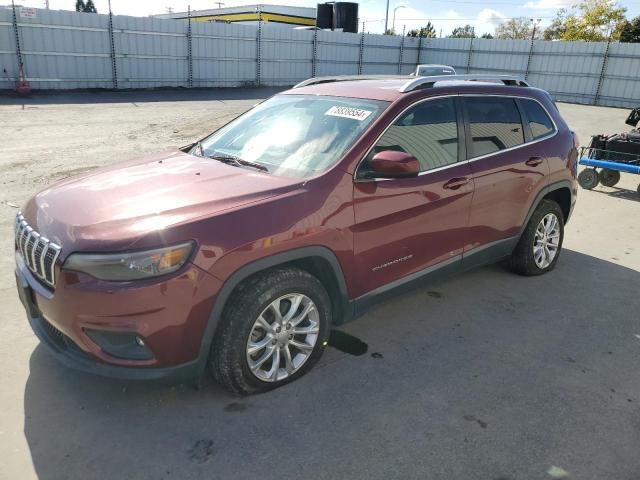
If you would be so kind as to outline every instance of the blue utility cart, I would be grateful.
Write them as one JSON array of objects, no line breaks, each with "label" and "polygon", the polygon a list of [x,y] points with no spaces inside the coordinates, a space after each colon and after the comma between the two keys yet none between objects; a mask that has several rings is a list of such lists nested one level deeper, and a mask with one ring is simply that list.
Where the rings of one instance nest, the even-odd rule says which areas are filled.
[{"label": "blue utility cart", "polygon": [[[612,187],[617,184],[620,179],[620,172],[640,175],[640,153],[631,153],[605,149],[601,149],[590,147],[581,147],[579,164],[588,168],[582,170],[578,176],[578,182],[581,187],[590,190],[597,186],[599,183],[605,186]],[[638,185],[638,193],[640,196],[640,185]]]}]

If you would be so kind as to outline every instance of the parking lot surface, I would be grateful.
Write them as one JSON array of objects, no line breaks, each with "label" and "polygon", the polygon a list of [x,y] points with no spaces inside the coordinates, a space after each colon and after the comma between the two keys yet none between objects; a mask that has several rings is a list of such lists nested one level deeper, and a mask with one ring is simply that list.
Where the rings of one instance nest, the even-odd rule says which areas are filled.
[{"label": "parking lot surface", "polygon": [[[640,199],[635,192],[640,176],[624,175],[618,187],[580,190],[576,210],[566,230],[564,249],[556,269],[545,277],[519,278],[498,265],[476,270],[442,283],[407,291],[340,329],[367,344],[367,352],[359,356],[330,347],[316,368],[299,381],[267,394],[244,398],[233,397],[209,380],[199,392],[187,386],[120,382],[71,371],[53,361],[29,329],[14,287],[12,225],[17,208],[34,192],[57,180],[98,166],[191,142],[242,112],[273,91],[255,89],[184,92],[140,92],[38,96],[22,101],[0,96],[0,324],[0,479],[193,479],[197,478],[432,479],[530,480],[555,478],[632,480],[640,478],[640,294]],[[585,144],[591,134],[625,131],[626,110],[559,104],[565,118]]]}]

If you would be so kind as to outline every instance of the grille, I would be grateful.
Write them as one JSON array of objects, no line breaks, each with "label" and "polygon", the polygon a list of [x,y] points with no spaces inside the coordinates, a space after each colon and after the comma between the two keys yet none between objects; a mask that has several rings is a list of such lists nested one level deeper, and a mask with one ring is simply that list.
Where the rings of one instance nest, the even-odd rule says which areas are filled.
[{"label": "grille", "polygon": [[40,317],[39,321],[48,339],[58,348],[65,351],[86,356],[86,353],[80,349],[74,341],[50,323],[44,318]]},{"label": "grille", "polygon": [[22,214],[18,213],[16,217],[15,230],[15,237],[16,247],[22,256],[26,265],[33,274],[45,283],[52,287],[55,286],[55,274],[54,269],[56,261],[61,251],[61,247],[42,236],[27,224]]},{"label": "grille", "polygon": [[42,318],[41,323],[47,333],[47,334],[50,339],[58,348],[63,349],[67,348],[67,340],[65,335],[55,327]]}]

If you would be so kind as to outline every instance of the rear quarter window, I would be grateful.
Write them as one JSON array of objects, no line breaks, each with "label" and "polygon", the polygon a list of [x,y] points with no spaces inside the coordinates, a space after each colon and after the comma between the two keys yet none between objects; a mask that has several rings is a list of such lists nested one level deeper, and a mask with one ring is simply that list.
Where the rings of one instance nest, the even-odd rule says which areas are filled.
[{"label": "rear quarter window", "polygon": [[554,132],[555,128],[553,122],[543,107],[538,102],[531,100],[521,99],[521,104],[531,132],[533,140],[538,139],[546,136]]}]

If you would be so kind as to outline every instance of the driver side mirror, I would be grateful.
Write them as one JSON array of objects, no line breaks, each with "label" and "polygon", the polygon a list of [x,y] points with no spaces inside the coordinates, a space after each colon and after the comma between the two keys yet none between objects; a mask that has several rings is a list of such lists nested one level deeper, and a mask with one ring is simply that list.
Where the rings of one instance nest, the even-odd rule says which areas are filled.
[{"label": "driver side mirror", "polygon": [[370,171],[368,176],[371,178],[408,178],[417,176],[420,171],[420,165],[418,160],[412,155],[406,152],[391,150],[385,150],[375,154],[369,162]]}]

